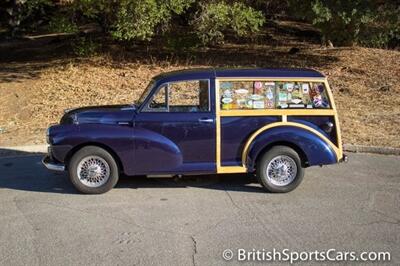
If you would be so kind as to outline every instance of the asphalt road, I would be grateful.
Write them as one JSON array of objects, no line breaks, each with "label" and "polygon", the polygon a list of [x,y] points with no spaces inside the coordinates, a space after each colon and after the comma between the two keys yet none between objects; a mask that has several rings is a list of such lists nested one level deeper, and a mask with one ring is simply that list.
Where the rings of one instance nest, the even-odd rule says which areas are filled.
[{"label": "asphalt road", "polygon": [[302,184],[293,192],[286,194],[271,194],[263,192],[250,176],[234,175],[194,177],[181,180],[164,179],[122,178],[116,188],[106,194],[89,196],[77,194],[64,173],[50,173],[41,165],[39,156],[0,158],[0,265],[135,265],[139,264],[158,265],[220,265],[224,263],[221,253],[228,248],[235,253],[228,265],[247,264],[237,261],[237,248],[263,250],[320,251],[334,248],[339,251],[387,251],[391,253],[391,264],[400,265],[400,157],[393,156],[350,154],[350,163],[320,168],[308,168]]}]

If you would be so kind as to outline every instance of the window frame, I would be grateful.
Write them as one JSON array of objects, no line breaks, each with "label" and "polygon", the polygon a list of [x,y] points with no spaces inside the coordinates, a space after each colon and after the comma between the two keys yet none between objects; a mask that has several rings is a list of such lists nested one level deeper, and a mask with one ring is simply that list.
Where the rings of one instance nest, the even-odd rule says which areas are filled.
[{"label": "window frame", "polygon": [[[333,96],[329,85],[326,78],[301,78],[303,77],[295,78],[288,78],[284,77],[280,78],[274,78],[252,77],[223,77],[219,78],[216,78],[216,84],[215,88],[216,92],[216,104],[219,110],[224,113],[235,112],[252,112],[256,113],[261,112],[272,112],[290,110],[296,110],[300,111],[302,110],[307,111],[316,110],[314,111],[323,110],[336,110],[333,104]],[[308,83],[311,89],[313,83],[322,83],[326,92],[326,96],[328,101],[329,107],[325,108],[278,108],[277,105],[278,101],[277,100],[276,87],[274,93],[274,108],[254,109],[223,109],[221,101],[221,83],[228,82],[255,82],[259,81],[264,82],[299,83]]]},{"label": "window frame", "polygon": [[[157,113],[206,113],[210,113],[211,111],[211,83],[209,78],[205,78],[207,79],[197,79],[179,80],[161,83],[150,97],[146,104],[142,110],[143,112],[152,113],[152,112]],[[185,112],[180,111],[178,112],[171,112],[170,109],[169,101],[170,89],[170,85],[174,83],[186,82],[190,82],[191,81],[207,81],[208,89],[208,109],[207,111]],[[167,108],[158,109],[156,108],[151,108],[150,105],[153,98],[165,85],[166,87],[166,92],[165,97]]]},{"label": "window frame", "polygon": [[[155,91],[150,95],[149,99],[144,107],[142,111],[145,112],[153,112],[157,113],[164,112],[169,112],[168,101],[168,83],[162,83],[161,85],[157,87]],[[163,88],[165,88],[166,92],[165,93],[165,100],[164,98],[167,107],[165,108],[154,108],[150,107],[151,104],[154,97]]]}]

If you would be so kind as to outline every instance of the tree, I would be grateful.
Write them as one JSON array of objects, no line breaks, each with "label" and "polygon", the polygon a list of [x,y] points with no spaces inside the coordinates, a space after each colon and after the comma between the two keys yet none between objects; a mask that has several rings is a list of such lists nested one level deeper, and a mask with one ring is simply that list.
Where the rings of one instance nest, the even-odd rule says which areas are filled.
[{"label": "tree", "polygon": [[253,35],[259,31],[265,22],[265,18],[261,11],[258,11],[240,2],[235,2],[230,5],[223,1],[219,2],[201,3],[199,8],[192,23],[195,29],[197,34],[203,43],[203,44],[218,43],[223,42],[224,34],[227,30],[231,30],[239,37],[248,37]]},{"label": "tree", "polygon": [[170,21],[173,14],[177,14],[178,15],[184,12],[195,0],[171,0],[167,1],[149,0],[134,1],[130,0],[122,0],[119,5],[115,21],[112,25],[111,35],[118,40],[150,40],[158,29],[166,29],[168,24]]},{"label": "tree", "polygon": [[26,28],[34,28],[44,22],[46,16],[52,8],[53,4],[51,0],[5,0],[0,3],[0,20],[10,32],[12,36],[13,35]]},{"label": "tree", "polygon": [[[393,3],[397,1],[361,0],[290,0],[290,6],[296,16],[311,22],[315,26],[320,29],[323,37],[323,41],[325,44],[332,42],[336,45],[353,45],[357,43],[362,43],[374,46],[382,46],[373,41],[379,36],[375,34],[379,33],[382,38],[386,35],[386,41],[391,38],[387,36],[398,31],[399,23],[399,6]],[[371,35],[373,29],[380,29]]]}]

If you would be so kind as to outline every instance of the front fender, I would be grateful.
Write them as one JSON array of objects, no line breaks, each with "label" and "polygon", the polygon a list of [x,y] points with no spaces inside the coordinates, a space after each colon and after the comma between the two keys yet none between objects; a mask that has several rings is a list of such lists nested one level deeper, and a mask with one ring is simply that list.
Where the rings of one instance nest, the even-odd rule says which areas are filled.
[{"label": "front fender", "polygon": [[173,169],[179,168],[183,162],[183,156],[181,151],[177,145],[172,141],[159,133],[143,128],[135,128],[135,147],[136,151],[135,166],[135,170],[136,174],[144,174],[170,171]]},{"label": "front fender", "polygon": [[105,124],[84,124],[80,125],[57,125],[53,131],[52,144],[52,153],[55,159],[66,164],[66,160],[73,150],[84,145],[98,145],[107,148],[117,156],[121,163],[125,173],[129,174],[133,173],[134,150],[133,131],[133,127]]},{"label": "front fender", "polygon": [[151,168],[161,172],[163,171],[177,168],[182,165],[183,157],[181,151],[172,141],[157,133],[149,130],[124,126],[101,124],[84,124],[80,125],[61,125],[57,126],[53,129],[52,146],[52,154],[56,160],[65,163],[68,157],[77,147],[81,147],[85,145],[97,145],[107,148],[118,157],[122,165],[125,174],[129,175],[144,174],[148,173]]},{"label": "front fender", "polygon": [[248,149],[248,152],[246,156],[246,163],[249,169],[253,169],[255,162],[262,151],[269,146],[281,143],[287,143],[300,149],[304,154],[307,160],[309,166],[318,165],[333,164],[337,162],[337,157],[333,147],[330,146],[334,144],[329,143],[316,134],[303,128],[292,126],[278,126],[266,130],[257,135],[251,143]]}]

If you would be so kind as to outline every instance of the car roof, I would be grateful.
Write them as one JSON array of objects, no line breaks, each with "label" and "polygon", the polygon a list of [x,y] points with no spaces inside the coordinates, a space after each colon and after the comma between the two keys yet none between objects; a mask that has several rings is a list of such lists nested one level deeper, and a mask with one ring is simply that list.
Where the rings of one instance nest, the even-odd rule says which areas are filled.
[{"label": "car roof", "polygon": [[179,80],[201,79],[216,78],[220,77],[223,78],[233,77],[242,78],[252,77],[273,78],[322,78],[326,76],[317,71],[311,69],[299,68],[196,68],[191,69],[187,69],[163,73],[153,78],[156,80],[162,80],[165,82]]},{"label": "car roof", "polygon": [[250,69],[252,68],[240,69],[229,69],[215,69],[216,77],[255,77],[278,78],[282,77],[289,78],[294,78],[298,77],[305,78],[321,78],[325,76],[317,71],[309,69],[299,68],[256,68]]}]

